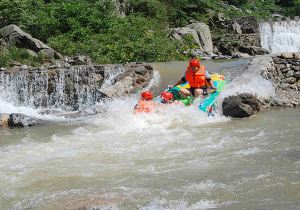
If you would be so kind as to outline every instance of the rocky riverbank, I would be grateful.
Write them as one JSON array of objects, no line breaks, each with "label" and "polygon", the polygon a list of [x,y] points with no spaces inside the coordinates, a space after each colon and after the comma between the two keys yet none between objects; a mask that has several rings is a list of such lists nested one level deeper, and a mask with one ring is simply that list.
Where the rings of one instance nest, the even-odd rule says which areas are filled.
[{"label": "rocky riverbank", "polygon": [[[1,97],[13,103],[18,106],[24,106],[34,108],[52,109],[68,111],[84,111],[89,108],[89,114],[96,114],[97,110],[91,108],[99,101],[115,97],[123,96],[134,93],[148,86],[153,78],[153,68],[149,65],[145,63],[136,63],[101,65],[93,64],[90,58],[86,56],[77,56],[73,57],[63,56],[56,52],[39,40],[24,32],[18,26],[11,25],[0,29],[1,47],[7,48],[14,46],[24,49],[34,57],[43,57],[43,62],[37,67],[11,61],[11,67],[1,67],[0,72],[0,79]],[[2,113],[1,118],[1,126],[16,127],[22,127],[37,124],[37,119],[32,118],[16,113]]]},{"label": "rocky riverbank", "polygon": [[[237,76],[228,87],[230,89],[235,85],[242,84],[247,86],[252,91],[257,92],[257,94],[252,94],[245,89],[245,90],[236,91],[235,96],[230,96],[225,98],[222,106],[224,115],[239,118],[248,117],[252,115],[263,108],[280,107],[295,107],[300,106],[300,53],[284,53],[277,55],[270,55],[258,56],[252,59],[242,74]],[[253,80],[260,80],[262,78],[272,86],[259,86],[255,87]]]},{"label": "rocky riverbank", "polygon": [[266,69],[262,69],[261,75],[266,79],[272,82],[275,88],[276,92],[276,96],[275,100],[270,101],[270,106],[291,107],[295,107],[300,105],[300,52],[296,53],[283,53],[279,55],[272,57],[272,66]]}]

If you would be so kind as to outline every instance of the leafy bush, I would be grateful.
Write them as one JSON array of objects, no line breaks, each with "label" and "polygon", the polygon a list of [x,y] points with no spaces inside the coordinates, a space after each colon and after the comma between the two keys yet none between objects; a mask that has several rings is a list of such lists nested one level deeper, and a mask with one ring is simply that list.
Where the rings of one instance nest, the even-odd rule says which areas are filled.
[{"label": "leafy bush", "polygon": [[83,40],[75,40],[73,34],[70,33],[56,37],[51,38],[49,42],[52,47],[66,54],[70,55],[79,54],[83,52],[89,55],[98,62],[103,63],[126,62],[135,61],[161,61],[179,59],[185,58],[180,53],[180,48],[182,48],[182,44],[169,38],[167,32],[162,29],[158,22],[147,20],[146,18],[135,16],[129,16],[125,18],[116,18],[109,29],[104,33],[91,35],[91,37]]},{"label": "leafy bush", "polygon": [[0,49],[0,67],[6,67],[8,64],[10,60],[9,52],[1,48]]},{"label": "leafy bush", "polygon": [[[114,63],[134,61],[161,61],[185,59],[187,57],[181,53],[190,48],[194,48],[192,40],[184,40],[183,43],[170,39],[167,28],[170,27],[180,27],[188,24],[190,20],[195,20],[208,22],[209,18],[219,12],[224,13],[225,17],[238,17],[247,14],[256,16],[258,18],[268,18],[272,13],[280,11],[290,15],[296,15],[300,13],[300,0],[290,0],[286,1],[278,0],[192,0],[128,0],[129,5],[126,12],[126,17],[122,18],[116,16],[115,6],[113,0],[8,0],[0,0],[0,28],[9,24],[16,24],[34,37],[39,39],[45,42],[63,54],[70,55],[86,54],[91,56],[96,61],[102,63]],[[9,59],[13,57],[29,62],[37,62],[34,60],[42,58],[34,58],[13,50],[8,54],[2,52],[1,61],[2,65],[7,64]],[[225,33],[224,31],[217,29],[215,34],[221,34]]]},{"label": "leafy bush", "polygon": [[8,48],[10,49],[2,48],[0,48],[0,66],[2,67],[6,67],[11,65],[12,61],[16,61],[20,63],[25,64],[32,66],[38,66],[43,62],[43,58],[42,58],[38,56],[34,56],[30,55],[27,49],[12,47]]}]

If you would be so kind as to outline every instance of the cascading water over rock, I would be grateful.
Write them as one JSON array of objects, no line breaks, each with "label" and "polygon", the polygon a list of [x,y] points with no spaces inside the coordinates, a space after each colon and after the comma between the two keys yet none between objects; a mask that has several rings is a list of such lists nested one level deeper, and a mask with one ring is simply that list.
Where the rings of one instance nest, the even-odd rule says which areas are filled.
[{"label": "cascading water over rock", "polygon": [[261,40],[261,44],[263,48],[267,50],[271,53],[292,52],[300,52],[300,20],[286,20],[288,21],[274,22],[265,22],[260,25]]},{"label": "cascading water over rock", "polygon": [[[22,70],[14,72],[0,72],[0,88],[2,89],[0,97],[5,100],[18,106],[23,106],[35,108],[49,108],[60,109],[69,111],[78,110],[83,110],[90,107],[104,97],[99,90],[103,84],[112,84],[115,77],[124,71],[124,66],[75,66],[70,69],[52,69],[40,68],[29,71]],[[110,71],[115,73],[113,78],[111,76]]]},{"label": "cascading water over rock", "polygon": [[66,111],[85,111],[93,113],[99,109],[98,102],[107,97],[124,96],[137,91],[148,86],[153,78],[153,68],[148,65],[140,63],[131,63],[123,65],[75,65],[70,68],[60,68],[57,66],[52,66],[26,70],[21,68],[16,70],[16,68],[4,71],[0,71],[0,104],[5,107],[9,104],[20,107],[56,109]]}]

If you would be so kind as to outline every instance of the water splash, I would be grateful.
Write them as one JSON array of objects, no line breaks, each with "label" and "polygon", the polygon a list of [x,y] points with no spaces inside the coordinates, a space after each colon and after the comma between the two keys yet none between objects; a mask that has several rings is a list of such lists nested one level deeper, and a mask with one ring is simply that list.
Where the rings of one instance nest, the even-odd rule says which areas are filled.
[{"label": "water splash", "polygon": [[297,20],[290,20],[292,21],[272,22],[265,22],[261,24],[260,23],[261,44],[263,48],[267,50],[271,53],[292,52],[299,52],[300,50],[300,20],[296,21]]},{"label": "water splash", "polygon": [[255,95],[259,98],[264,99],[268,99],[275,96],[275,89],[270,81],[263,78],[260,74],[262,69],[266,69],[271,67],[272,63],[272,58],[269,56],[258,56],[247,65],[246,69],[234,78],[225,88],[220,95],[220,100],[228,96],[237,95],[243,93],[247,93]]}]

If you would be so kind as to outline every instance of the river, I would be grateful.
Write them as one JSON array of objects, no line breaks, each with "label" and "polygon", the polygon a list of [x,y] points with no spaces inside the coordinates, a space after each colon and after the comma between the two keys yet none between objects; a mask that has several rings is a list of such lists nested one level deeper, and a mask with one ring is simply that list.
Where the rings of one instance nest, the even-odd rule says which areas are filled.
[{"label": "river", "polygon": [[[49,115],[41,116],[31,109],[16,107],[3,101],[0,104],[3,110],[20,111],[24,113],[49,119],[53,122],[45,125],[21,129],[0,129],[0,209],[82,209],[86,208],[105,209],[229,209],[237,210],[246,209],[270,209],[274,210],[291,209],[300,209],[300,145],[299,141],[300,129],[300,109],[279,109],[265,110],[247,119],[232,119],[219,115],[208,118],[206,114],[199,112],[195,106],[185,108],[177,105],[164,108],[153,114],[134,115],[131,111],[137,100],[137,94],[133,96],[116,99],[105,104],[106,112],[78,119],[72,119]],[[186,64],[183,62],[153,64],[157,71],[152,87],[157,93],[181,77]],[[247,60],[236,60],[227,62],[217,62],[205,61],[208,70],[224,73],[229,80],[240,74]]]}]

